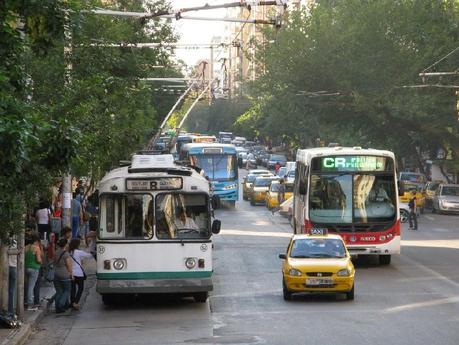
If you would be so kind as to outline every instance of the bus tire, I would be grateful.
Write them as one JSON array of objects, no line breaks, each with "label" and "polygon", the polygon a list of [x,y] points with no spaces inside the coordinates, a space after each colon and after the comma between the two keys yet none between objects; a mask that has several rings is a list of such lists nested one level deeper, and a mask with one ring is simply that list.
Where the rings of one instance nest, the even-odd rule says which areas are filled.
[{"label": "bus tire", "polygon": [[103,294],[102,297],[103,304],[107,306],[111,305],[116,304],[118,300],[118,296],[114,294]]},{"label": "bus tire", "polygon": [[193,297],[196,303],[205,303],[207,300],[208,296],[208,292],[201,292],[193,294]]},{"label": "bus tire", "polygon": [[346,299],[349,300],[354,300],[354,285],[350,291],[346,293]]},{"label": "bus tire", "polygon": [[391,255],[379,255],[379,264],[382,265],[389,265],[391,261]]}]

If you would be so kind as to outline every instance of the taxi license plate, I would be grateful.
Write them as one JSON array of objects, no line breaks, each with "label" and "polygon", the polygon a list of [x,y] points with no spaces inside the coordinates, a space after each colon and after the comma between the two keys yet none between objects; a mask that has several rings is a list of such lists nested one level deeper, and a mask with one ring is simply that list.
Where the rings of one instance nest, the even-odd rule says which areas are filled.
[{"label": "taxi license plate", "polygon": [[329,285],[333,285],[333,279],[329,278],[310,278],[306,279],[306,285],[311,286]]}]

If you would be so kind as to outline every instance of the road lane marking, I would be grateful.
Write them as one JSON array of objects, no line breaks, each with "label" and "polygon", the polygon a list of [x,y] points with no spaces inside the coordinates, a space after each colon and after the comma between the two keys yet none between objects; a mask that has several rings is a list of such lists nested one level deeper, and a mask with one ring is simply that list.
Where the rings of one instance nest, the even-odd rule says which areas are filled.
[{"label": "road lane marking", "polygon": [[455,296],[455,297],[446,298],[442,298],[429,301],[413,303],[385,309],[385,313],[394,313],[413,309],[418,308],[426,307],[430,307],[447,304],[454,304],[459,302],[459,296]]},{"label": "road lane marking", "polygon": [[428,215],[424,215],[425,218],[429,220],[433,221],[436,219],[433,217]]},{"label": "road lane marking", "polygon": [[421,247],[440,248],[459,249],[459,240],[455,239],[450,239],[448,240],[401,240],[401,245],[404,246]]},{"label": "road lane marking", "polygon": [[277,232],[255,231],[250,231],[236,230],[226,229],[220,231],[219,236],[223,235],[227,235],[248,236],[269,237],[280,237],[289,238],[293,235],[288,233],[282,232]]}]

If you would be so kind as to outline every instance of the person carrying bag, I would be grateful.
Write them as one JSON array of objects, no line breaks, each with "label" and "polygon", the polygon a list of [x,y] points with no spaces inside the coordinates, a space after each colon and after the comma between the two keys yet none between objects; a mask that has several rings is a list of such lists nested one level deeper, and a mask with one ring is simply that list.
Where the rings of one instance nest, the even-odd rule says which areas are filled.
[{"label": "person carrying bag", "polygon": [[71,257],[74,263],[72,270],[73,270],[73,274],[74,280],[72,281],[70,299],[71,305],[73,309],[78,310],[80,309],[79,301],[84,290],[84,282],[87,278],[86,274],[81,264],[82,258],[92,258],[92,254],[79,250],[80,243],[80,239],[72,239],[69,245],[69,249]]}]

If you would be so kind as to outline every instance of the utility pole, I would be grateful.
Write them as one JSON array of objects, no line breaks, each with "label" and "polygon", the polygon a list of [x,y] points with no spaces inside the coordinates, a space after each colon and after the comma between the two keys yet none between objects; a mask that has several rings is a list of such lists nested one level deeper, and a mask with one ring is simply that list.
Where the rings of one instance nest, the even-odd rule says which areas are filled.
[{"label": "utility pole", "polygon": [[24,231],[20,231],[17,237],[18,258],[17,261],[17,279],[16,302],[16,312],[20,320],[23,320],[24,314],[24,278],[25,274],[24,263],[24,258],[25,238]]}]

